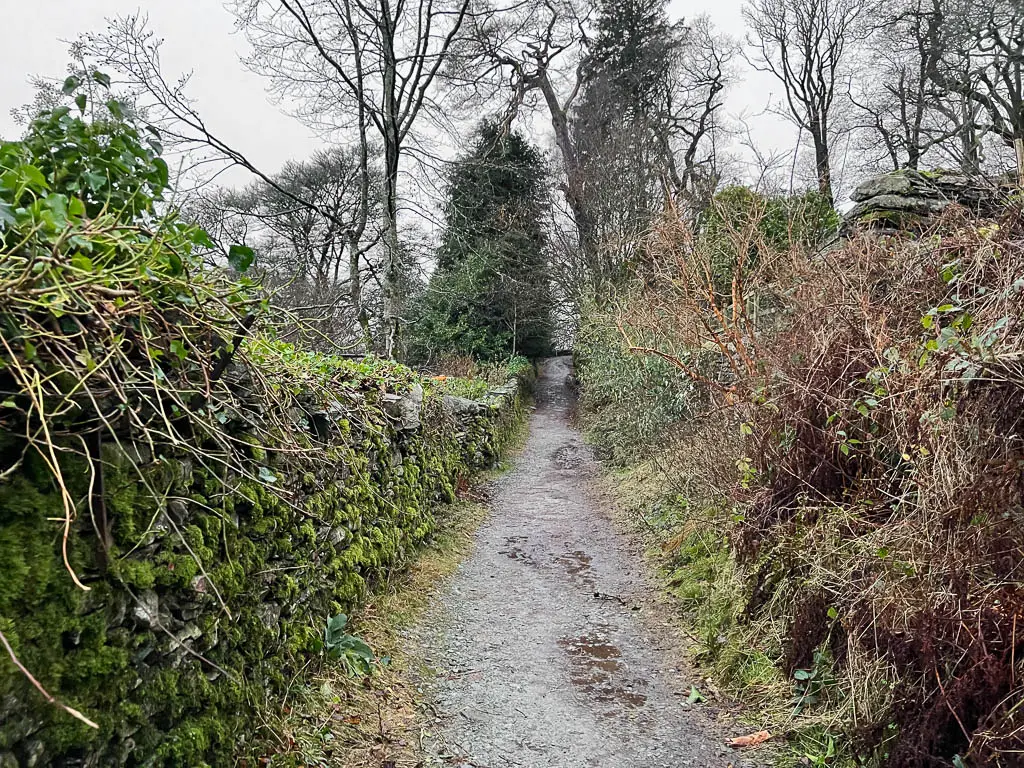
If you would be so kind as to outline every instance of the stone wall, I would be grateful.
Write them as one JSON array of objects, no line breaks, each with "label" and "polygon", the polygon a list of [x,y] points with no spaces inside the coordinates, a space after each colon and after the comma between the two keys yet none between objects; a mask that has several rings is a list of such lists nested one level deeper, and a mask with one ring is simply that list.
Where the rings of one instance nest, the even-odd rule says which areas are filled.
[{"label": "stone wall", "polygon": [[[91,590],[75,587],[60,556],[64,513],[52,476],[38,456],[26,454],[20,471],[0,485],[0,627],[20,659],[50,693],[98,722],[96,731],[50,705],[0,653],[0,766],[228,766],[239,756],[259,757],[266,735],[256,714],[278,703],[290,681],[319,659],[324,626],[329,616],[353,611],[371,588],[407,562],[435,527],[435,511],[452,500],[462,477],[493,464],[523,413],[524,383],[514,380],[478,401],[444,396],[418,385],[390,389],[368,382],[340,393],[332,407],[294,416],[307,425],[318,462],[303,456],[277,456],[258,445],[251,446],[252,464],[273,473],[275,488],[172,457],[149,455],[145,445],[103,446],[104,494],[114,542],[112,550],[101,554],[93,522],[82,514],[72,527],[68,548],[73,568]],[[69,455],[63,463],[77,501],[89,494],[90,470],[85,460]],[[15,435],[0,436],[3,467],[12,466],[23,446]]]}]

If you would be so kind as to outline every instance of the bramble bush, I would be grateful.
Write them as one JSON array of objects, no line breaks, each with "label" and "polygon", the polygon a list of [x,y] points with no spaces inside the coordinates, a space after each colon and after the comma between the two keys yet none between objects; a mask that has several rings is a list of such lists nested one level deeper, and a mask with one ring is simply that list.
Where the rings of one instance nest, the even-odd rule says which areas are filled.
[{"label": "bramble bush", "polygon": [[[1016,629],[1024,604],[1016,575],[1024,560],[1024,495],[1020,403],[1024,381],[1018,364],[1024,348],[1024,215],[1011,203],[998,220],[978,220],[953,207],[923,235],[854,235],[826,253],[813,253],[811,240],[769,247],[762,225],[725,224],[726,245],[712,248],[672,214],[661,223],[650,246],[654,269],[613,318],[622,354],[632,353],[669,363],[701,392],[687,416],[663,433],[664,450],[635,474],[660,477],[661,498],[649,500],[645,513],[661,533],[673,588],[693,611],[701,657],[729,686],[762,703],[763,726],[787,734],[803,759],[815,764],[909,766],[1012,766],[1024,745],[1020,711],[1024,711],[1024,639]],[[600,381],[600,358],[593,355],[584,382]],[[721,253],[740,255],[723,275]]]}]

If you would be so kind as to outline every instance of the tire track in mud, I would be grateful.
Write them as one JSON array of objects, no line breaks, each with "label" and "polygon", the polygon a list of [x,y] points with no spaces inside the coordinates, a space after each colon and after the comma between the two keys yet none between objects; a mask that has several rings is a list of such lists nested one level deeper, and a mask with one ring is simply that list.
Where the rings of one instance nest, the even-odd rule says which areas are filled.
[{"label": "tire track in mud", "polygon": [[479,532],[474,552],[459,569],[418,631],[425,663],[437,673],[428,690],[440,716],[427,746],[427,766],[606,768],[754,765],[747,758],[724,747],[721,729],[686,701],[691,682],[667,633],[654,632],[642,618],[650,595],[635,552],[602,511],[601,500],[587,489],[597,464],[569,421],[572,399],[566,382],[572,368],[569,358],[555,358],[544,364],[527,441],[513,469],[491,486],[490,517]]}]

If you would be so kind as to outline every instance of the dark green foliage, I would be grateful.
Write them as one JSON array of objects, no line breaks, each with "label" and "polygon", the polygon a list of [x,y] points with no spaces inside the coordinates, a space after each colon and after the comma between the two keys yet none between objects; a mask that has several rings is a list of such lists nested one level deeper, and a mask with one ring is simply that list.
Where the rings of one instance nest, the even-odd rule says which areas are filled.
[{"label": "dark green foliage", "polygon": [[596,32],[582,64],[583,86],[572,112],[570,125],[587,215],[576,220],[597,297],[605,299],[610,288],[628,279],[639,242],[644,238],[665,202],[671,127],[667,115],[673,58],[680,44],[680,26],[669,23],[663,0],[603,0],[598,5]]},{"label": "dark green foliage", "polygon": [[776,195],[763,195],[743,186],[731,186],[723,189],[715,195],[712,207],[704,213],[701,222],[701,235],[705,242],[717,241],[724,244],[727,231],[754,226],[763,238],[762,248],[784,250],[793,245],[812,247],[820,245],[836,233],[840,222],[838,214],[818,191],[810,191],[790,196]]},{"label": "dark green foliage", "polygon": [[436,269],[419,304],[417,321],[412,329],[414,358],[428,359],[444,353],[468,354],[488,360],[517,354],[535,358],[551,352],[551,305],[547,258],[547,236],[544,226],[548,202],[542,158],[519,133],[503,134],[495,125],[485,124],[478,129],[472,153],[455,164],[449,179],[446,224]]},{"label": "dark green foliage", "polygon": [[[102,211],[115,212],[124,222],[151,211],[153,199],[160,199],[168,180],[168,165],[159,155],[162,150],[158,129],[119,119],[127,108],[111,97],[105,105],[114,118],[88,122],[75,115],[76,107],[62,106],[41,115],[31,123],[23,141],[2,144],[0,163],[4,170],[0,185],[8,192],[20,191],[16,200],[10,200],[6,194],[0,206],[0,220],[5,220],[13,208],[30,203],[30,199],[47,190],[55,190],[40,201],[52,209],[59,205],[56,195],[64,196],[63,213],[73,212],[76,199],[84,205],[83,215],[93,218]],[[71,95],[78,87],[77,80],[69,78],[64,91]],[[84,114],[86,94],[80,93],[76,102],[78,111]],[[98,81],[102,86],[104,77],[97,72]]]},{"label": "dark green foliage", "polygon": [[603,457],[618,465],[625,465],[638,461],[664,446],[667,430],[692,414],[699,392],[693,383],[663,359],[653,356],[639,356],[624,349],[613,318],[591,310],[580,328],[574,350],[577,374],[583,386],[581,404],[587,413],[586,436],[597,445]]},{"label": "dark green foliage", "polygon": [[585,141],[592,136],[597,139],[612,124],[633,123],[652,128],[663,108],[673,53],[680,44],[678,27],[669,22],[663,0],[604,0],[600,3],[595,35],[584,64],[584,74],[587,84],[576,120],[578,135]]}]

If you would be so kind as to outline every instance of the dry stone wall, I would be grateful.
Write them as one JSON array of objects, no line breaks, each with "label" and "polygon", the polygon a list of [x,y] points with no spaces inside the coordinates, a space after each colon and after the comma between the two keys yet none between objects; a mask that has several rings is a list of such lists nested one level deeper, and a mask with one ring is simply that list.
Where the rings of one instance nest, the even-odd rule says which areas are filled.
[{"label": "dry stone wall", "polygon": [[[255,443],[249,452],[253,464],[275,474],[273,486],[219,473],[216,467],[147,453],[145,445],[103,445],[103,491],[113,539],[113,549],[101,556],[93,521],[80,514],[69,535],[71,563],[90,591],[74,586],[61,558],[61,502],[51,474],[37,455],[26,454],[19,472],[0,484],[0,627],[23,663],[50,693],[98,721],[96,731],[47,703],[6,657],[0,660],[0,768],[47,766],[227,766],[240,756],[258,757],[263,749],[257,713],[279,701],[291,679],[321,659],[320,644],[327,617],[355,610],[373,585],[407,563],[435,527],[437,511],[454,499],[459,482],[472,472],[493,465],[521,416],[528,382],[517,379],[477,400],[448,397],[421,386],[383,388],[369,384],[342,392],[331,406],[292,415],[309,430],[314,462],[303,456],[277,456]],[[84,461],[68,455],[64,473],[79,501],[89,493],[90,470]],[[0,453],[9,467],[24,446],[15,435],[2,435]]]}]

